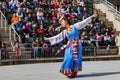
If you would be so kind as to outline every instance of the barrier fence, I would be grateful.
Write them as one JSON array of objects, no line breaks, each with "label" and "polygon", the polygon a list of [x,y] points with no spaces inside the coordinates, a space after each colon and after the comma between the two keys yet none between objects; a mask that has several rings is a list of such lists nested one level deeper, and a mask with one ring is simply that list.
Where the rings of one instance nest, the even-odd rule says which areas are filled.
[{"label": "barrier fence", "polygon": [[[32,49],[31,44],[30,44],[23,45],[26,47],[27,45],[27,48],[22,47],[21,46],[20,51],[22,51],[20,56],[18,57],[17,58],[15,52],[11,52],[5,53],[2,52],[2,49],[0,49],[0,63],[1,65],[1,61],[4,60],[20,60],[27,59],[25,60],[29,59],[33,59],[34,60],[34,64],[35,63],[37,59],[41,59],[52,58],[63,58],[64,56],[64,50],[59,53],[60,54],[55,55],[55,54],[59,48],[60,47],[55,47],[57,46],[46,48],[46,49],[42,47],[33,48]],[[85,46],[87,47],[83,47],[82,50],[82,56],[85,57],[92,57],[94,61],[96,58],[96,57],[101,56],[116,55],[120,56],[118,55],[119,53],[119,49],[120,47],[114,46],[101,46],[97,47],[93,46]],[[11,50],[13,48],[7,48],[7,51]]]}]

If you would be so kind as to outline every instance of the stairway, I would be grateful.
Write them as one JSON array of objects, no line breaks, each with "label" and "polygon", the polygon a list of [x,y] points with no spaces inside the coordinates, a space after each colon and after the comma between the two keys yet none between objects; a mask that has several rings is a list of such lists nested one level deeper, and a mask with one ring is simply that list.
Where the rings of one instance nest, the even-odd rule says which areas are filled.
[{"label": "stairway", "polygon": [[99,19],[105,22],[106,26],[109,27],[113,27],[113,22],[108,20],[107,18],[106,20],[106,13],[104,13],[99,9],[97,9],[97,10],[99,14]]},{"label": "stairway", "polygon": [[95,9],[98,11],[99,15],[99,20],[102,21],[100,20],[104,21],[107,27],[112,27],[114,32],[116,33],[114,34],[118,34],[120,32],[115,30],[117,29],[114,28],[113,22],[108,20],[107,18],[106,20],[106,13],[104,13],[99,9]]},{"label": "stairway", "polygon": [[[7,26],[7,32],[6,34],[4,28],[1,28],[0,26],[0,38],[2,39],[0,39],[2,42],[6,44],[7,49],[9,57],[9,59],[17,59],[15,53],[12,48],[11,45],[11,41],[9,39],[9,29]],[[23,59],[31,59],[31,50],[27,51],[29,50],[26,50],[26,46],[25,48],[26,44],[20,43],[21,56],[18,58]],[[12,32],[12,36],[13,38],[13,34]]]}]

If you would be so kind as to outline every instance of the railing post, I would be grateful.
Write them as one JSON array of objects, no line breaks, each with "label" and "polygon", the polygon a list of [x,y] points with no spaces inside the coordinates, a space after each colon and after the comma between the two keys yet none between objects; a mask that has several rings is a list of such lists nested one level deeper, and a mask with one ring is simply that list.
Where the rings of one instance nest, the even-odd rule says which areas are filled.
[{"label": "railing post", "polygon": [[120,46],[118,46],[118,54],[120,57]]},{"label": "railing post", "polygon": [[3,26],[2,23],[3,25],[2,18],[2,13],[1,15],[1,27],[3,27]]},{"label": "railing post", "polygon": [[96,47],[94,45],[94,61],[96,61]]},{"label": "railing post", "polygon": [[9,39],[11,42],[11,26],[10,24],[9,31]]},{"label": "railing post", "polygon": [[0,66],[1,64],[1,48],[0,50]]},{"label": "railing post", "polygon": [[5,33],[7,33],[7,21],[5,17]]},{"label": "railing post", "polygon": [[34,63],[36,63],[36,56],[35,58],[36,55],[34,50],[33,48],[34,58]]}]

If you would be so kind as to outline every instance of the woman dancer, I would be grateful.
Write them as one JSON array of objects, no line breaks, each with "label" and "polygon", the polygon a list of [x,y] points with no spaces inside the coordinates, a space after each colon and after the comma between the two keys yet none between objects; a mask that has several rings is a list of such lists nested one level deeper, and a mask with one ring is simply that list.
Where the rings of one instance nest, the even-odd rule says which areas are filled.
[{"label": "woman dancer", "polygon": [[62,32],[55,36],[48,38],[45,37],[45,40],[49,40],[51,44],[52,45],[56,44],[60,42],[64,39],[67,38],[68,40],[67,44],[62,46],[58,51],[57,53],[58,53],[65,48],[64,58],[60,71],[62,73],[66,76],[71,77],[69,78],[73,77],[72,78],[76,76],[79,70],[80,72],[82,69],[82,47],[81,43],[79,39],[79,35],[78,30],[80,30],[90,23],[93,20],[91,19],[97,17],[97,13],[94,13],[93,15],[80,22],[78,22],[72,25],[70,25],[68,19],[63,16],[59,19],[61,26],[65,28],[66,29],[62,31]]}]

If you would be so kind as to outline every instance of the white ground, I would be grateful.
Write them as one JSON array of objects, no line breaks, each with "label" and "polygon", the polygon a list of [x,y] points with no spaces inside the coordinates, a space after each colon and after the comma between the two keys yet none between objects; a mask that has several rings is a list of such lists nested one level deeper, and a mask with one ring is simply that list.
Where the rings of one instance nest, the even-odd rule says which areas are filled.
[{"label": "white ground", "polygon": [[[59,72],[59,68],[60,70],[61,63],[42,63],[38,64],[34,64],[20,65],[4,66],[0,66],[0,80],[71,80],[71,79],[69,79],[60,73]],[[88,62],[83,62],[83,71],[78,73],[78,76],[76,78],[72,79],[72,80],[120,80],[120,61],[92,61]]]}]

